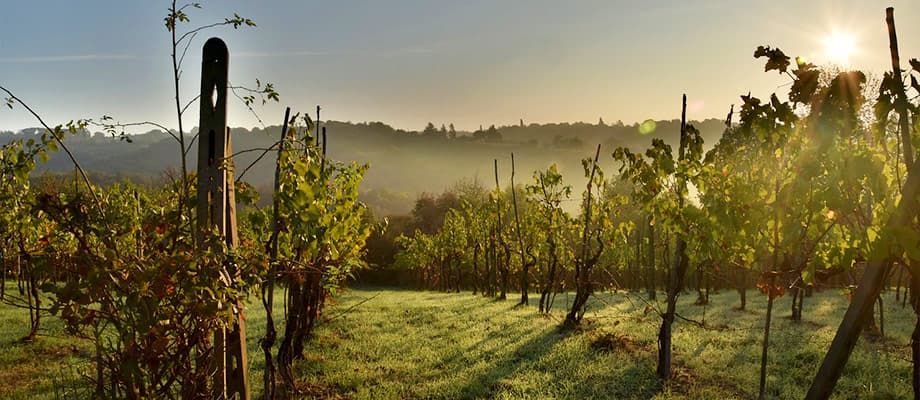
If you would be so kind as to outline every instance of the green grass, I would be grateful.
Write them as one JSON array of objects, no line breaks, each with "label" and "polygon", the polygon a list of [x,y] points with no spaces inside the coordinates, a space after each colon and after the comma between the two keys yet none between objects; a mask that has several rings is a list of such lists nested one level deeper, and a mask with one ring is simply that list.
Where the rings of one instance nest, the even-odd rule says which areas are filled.
[{"label": "green grass", "polygon": [[[654,311],[647,312],[640,295],[600,294],[591,302],[584,329],[566,333],[557,329],[567,302],[566,294],[556,297],[557,312],[542,317],[534,308],[513,309],[514,301],[498,302],[472,295],[392,290],[352,290],[328,311],[333,314],[365,299],[372,298],[346,315],[320,328],[308,349],[308,360],[301,364],[304,379],[313,385],[357,399],[398,398],[561,398],[670,399],[757,398],[765,298],[751,292],[747,311],[734,310],[739,298],[732,290],[713,296],[710,307],[692,305],[695,295],[682,296],[678,313],[689,319],[706,322],[707,330],[679,320],[674,329],[675,379],[672,385],[662,388],[655,378],[657,332],[660,320]],[[805,299],[804,322],[794,323],[788,319],[791,298],[781,298],[776,305],[769,363],[768,392],[774,398],[803,398],[847,304],[845,298],[833,290]],[[838,386],[837,398],[905,398],[911,396],[908,339],[914,320],[913,312],[894,304],[893,295],[886,297],[886,342],[860,341]]]},{"label": "green grass", "polygon": [[[466,293],[454,294],[384,289],[351,289],[328,307],[324,318],[332,319],[318,328],[297,368],[308,395],[359,399],[454,398],[560,398],[669,399],[756,398],[758,387],[760,349],[766,302],[763,297],[749,292],[748,311],[735,310],[739,297],[731,290],[713,296],[710,307],[692,305],[695,295],[683,295],[677,310],[683,317],[705,323],[706,329],[678,319],[674,332],[675,379],[671,385],[662,388],[655,377],[656,335],[660,320],[654,310],[647,311],[641,296],[601,293],[591,300],[583,329],[568,332],[557,329],[568,301],[566,294],[559,294],[553,314],[541,316],[534,307],[514,309],[515,300],[495,301]],[[39,341],[25,345],[16,341],[28,331],[28,314],[23,310],[0,305],[0,399],[67,399],[81,384],[77,373],[87,366],[88,346],[65,337],[56,319],[47,318]],[[768,393],[775,398],[802,398],[834,334],[847,302],[837,291],[826,291],[805,300],[804,321],[796,324],[787,319],[791,298],[783,297],[776,303],[769,362]],[[893,293],[886,295],[886,341],[861,339],[839,384],[835,398],[906,398],[911,396],[908,340],[915,319],[911,310],[895,304]],[[257,343],[264,330],[264,315],[256,301],[247,311],[247,334],[253,394],[261,393],[262,355]]]},{"label": "green grass", "polygon": [[[58,319],[43,314],[39,335],[33,342],[25,343],[20,340],[28,334],[30,325],[28,310],[0,303],[0,398],[4,399],[25,400],[64,399],[76,391],[81,391],[87,385],[79,379],[79,372],[89,366],[90,344],[67,337],[63,331],[63,323]],[[7,294],[15,291],[15,286],[7,286]]]}]

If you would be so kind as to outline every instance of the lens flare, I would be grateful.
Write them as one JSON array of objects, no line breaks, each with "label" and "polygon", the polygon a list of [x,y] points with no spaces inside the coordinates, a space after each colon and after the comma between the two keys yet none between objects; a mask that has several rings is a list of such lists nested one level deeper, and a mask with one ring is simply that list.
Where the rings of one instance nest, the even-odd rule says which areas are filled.
[{"label": "lens flare", "polygon": [[824,49],[825,55],[829,61],[835,63],[843,65],[849,65],[850,57],[855,51],[855,46],[853,38],[849,35],[839,32],[835,32],[826,37],[824,41]]},{"label": "lens flare", "polygon": [[653,120],[649,119],[639,125],[638,129],[640,134],[646,135],[655,131],[657,127],[657,123]]}]

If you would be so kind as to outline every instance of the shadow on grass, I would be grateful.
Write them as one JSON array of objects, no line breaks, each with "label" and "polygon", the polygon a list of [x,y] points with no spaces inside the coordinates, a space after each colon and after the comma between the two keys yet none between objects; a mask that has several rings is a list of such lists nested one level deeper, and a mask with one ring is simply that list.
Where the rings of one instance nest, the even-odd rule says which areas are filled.
[{"label": "shadow on grass", "polygon": [[[500,360],[490,362],[490,368],[469,378],[464,386],[457,395],[462,398],[487,398],[492,397],[497,393],[511,388],[507,380],[525,365],[535,362],[550,352],[555,345],[570,335],[571,331],[558,328],[550,328],[517,345],[515,349],[502,356]],[[481,346],[485,346],[486,342],[497,339],[493,337],[489,337],[472,346],[469,350],[474,351]],[[448,360],[452,365],[454,360]]]}]

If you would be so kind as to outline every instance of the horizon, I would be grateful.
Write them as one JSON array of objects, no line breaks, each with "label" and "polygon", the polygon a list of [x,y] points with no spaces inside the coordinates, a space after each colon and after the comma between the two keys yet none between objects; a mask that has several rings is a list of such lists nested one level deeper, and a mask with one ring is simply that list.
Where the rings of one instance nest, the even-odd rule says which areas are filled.
[{"label": "horizon", "polygon": [[[355,125],[353,126],[381,123],[398,132],[421,134],[425,127],[407,129],[389,124],[385,121],[346,121],[334,120],[322,120],[322,127],[330,123]],[[657,123],[666,122],[679,122],[680,119],[659,119],[655,120],[647,119],[643,121],[603,121],[605,127],[616,127],[619,122],[624,127],[634,127],[639,128],[644,122],[653,121]],[[576,125],[580,124],[598,126],[600,121],[553,121],[529,123],[525,121],[525,127],[537,126],[566,125]],[[231,129],[241,129],[250,131],[281,127],[282,123],[270,123],[263,126],[246,127],[242,126],[227,126]],[[0,128],[0,134],[6,133],[21,134],[26,131],[37,130],[42,131],[46,128],[39,126],[31,126],[13,130]],[[152,133],[165,133],[161,128],[152,127],[144,131],[137,131],[125,132],[129,135],[138,135]],[[494,125],[495,129],[515,128],[520,127],[519,123],[502,125],[494,124],[483,124],[481,129],[485,130]],[[714,120],[724,121],[724,118],[709,117],[700,119],[688,119],[687,123],[703,123]],[[479,130],[478,126],[472,129],[455,129],[459,133],[473,133]],[[100,127],[95,130],[88,128],[82,132],[93,134],[98,133],[105,133]],[[196,132],[198,126],[185,127],[187,133]],[[440,129],[442,122],[430,121],[436,128]],[[641,132],[637,131],[640,135],[646,135]],[[443,123],[447,127],[449,123]]]},{"label": "horizon", "polygon": [[[384,122],[397,129],[419,131],[429,122],[455,125],[459,131],[475,131],[478,126],[558,123],[672,120],[679,116],[680,95],[688,94],[688,119],[723,118],[745,92],[764,99],[788,83],[788,77],[763,72],[762,62],[751,57],[757,45],[771,45],[821,66],[835,65],[879,75],[890,67],[883,10],[892,2],[778,2],[750,5],[715,0],[689,5],[674,2],[648,7],[629,3],[595,1],[573,4],[477,1],[469,4],[404,0],[384,5],[373,2],[327,4],[286,0],[258,4],[236,1],[203,3],[203,9],[190,10],[191,23],[180,27],[181,31],[237,14],[254,20],[258,27],[236,30],[225,27],[209,30],[195,39],[185,61],[181,95],[186,101],[196,94],[201,45],[208,36],[223,37],[231,49],[231,83],[253,87],[255,79],[276,84],[282,102],[255,107],[265,126],[276,125],[286,106],[314,115],[317,103],[324,108],[320,120]],[[57,0],[40,8],[22,2],[11,5],[1,19],[4,38],[16,38],[29,31],[28,40],[0,39],[0,83],[29,104],[53,126],[70,120],[110,115],[120,122],[151,121],[176,128],[167,33],[162,23],[167,3],[96,2],[93,7]],[[920,54],[920,43],[908,39],[919,36],[920,5],[911,3],[896,7],[902,62]],[[29,114],[17,108],[0,113],[0,130],[17,131],[38,125]],[[229,125],[251,128],[261,125],[238,100],[229,103]],[[197,126],[197,110],[193,106],[183,119],[186,126]]]}]

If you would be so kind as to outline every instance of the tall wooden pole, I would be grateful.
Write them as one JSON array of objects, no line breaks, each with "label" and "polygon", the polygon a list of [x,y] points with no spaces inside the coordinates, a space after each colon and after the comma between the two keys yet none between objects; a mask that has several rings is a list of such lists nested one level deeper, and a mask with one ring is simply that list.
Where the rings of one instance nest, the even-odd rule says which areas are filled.
[{"label": "tall wooden pole", "polygon": [[[203,251],[214,251],[222,248],[209,233],[215,231],[227,247],[232,248],[237,246],[236,214],[232,170],[227,168],[232,152],[231,136],[227,124],[226,106],[229,53],[225,43],[217,38],[211,38],[204,44],[203,51],[201,81],[197,197],[197,236],[199,249]],[[241,307],[237,306],[238,314],[231,332],[221,330],[215,333],[213,356],[215,363],[213,393],[215,397],[249,400],[249,392],[245,338],[245,329]]]},{"label": "tall wooden pole", "polygon": [[889,6],[886,10],[886,24],[888,28],[890,51],[892,66],[892,77],[898,90],[896,94],[895,104],[895,108],[899,115],[899,128],[903,150],[903,155],[905,164],[909,169],[913,162],[914,155],[912,148],[912,143],[910,139],[909,124],[910,124],[907,113],[908,100],[907,100],[900,68],[900,61],[897,37],[894,18],[894,8]]},{"label": "tall wooden pole", "polygon": [[322,141],[322,145],[321,152],[322,150],[321,156],[322,154],[321,161],[321,175],[324,173],[325,167],[327,147],[326,127],[322,127],[322,135],[321,133]]},{"label": "tall wooden pole", "polygon": [[269,399],[275,399],[275,374],[276,370],[271,351],[275,342],[277,333],[275,328],[273,312],[275,277],[277,273],[278,245],[278,237],[281,227],[277,195],[280,191],[280,174],[284,143],[288,136],[288,122],[290,118],[290,107],[286,107],[281,136],[278,146],[273,192],[276,196],[273,200],[273,209],[271,225],[272,234],[268,244],[268,251],[270,255],[270,268],[267,280],[262,286],[263,305],[266,312],[266,333],[260,343],[265,357],[265,370],[263,374],[264,398]]},{"label": "tall wooden pole", "polygon": [[[667,310],[662,316],[662,323],[659,331],[658,342],[658,359],[657,376],[664,381],[669,380],[671,375],[672,343],[672,325],[674,321],[676,312],[676,303],[688,264],[686,253],[686,243],[683,236],[677,235],[674,256],[669,273],[667,292]],[[687,138],[686,109],[686,95],[684,94],[682,100],[682,106],[680,130],[679,160],[683,160],[685,156],[685,150]],[[677,187],[678,208],[684,208],[683,192],[686,188],[685,178],[678,177]]]},{"label": "tall wooden pole", "polygon": [[528,279],[528,265],[525,258],[525,250],[519,218],[518,208],[516,198],[516,190],[514,182],[515,167],[514,155],[512,151],[511,156],[511,188],[513,207],[518,241],[519,243],[521,263],[521,299],[519,305],[527,306],[529,302],[528,295],[529,284]]},{"label": "tall wooden pole", "polygon": [[496,211],[497,219],[496,232],[497,240],[494,252],[495,264],[500,275],[500,299],[505,301],[507,294],[508,265],[501,266],[502,264],[498,251],[498,246],[504,247],[505,243],[502,236],[503,227],[501,217],[501,199],[502,195],[499,180],[497,159],[494,159],[494,172],[496,188]]},{"label": "tall wooden pole", "polygon": [[140,206],[140,200],[138,191],[134,189],[133,193],[135,202],[135,230],[136,228],[135,237],[136,255],[138,259],[143,259],[144,253],[143,243],[142,238],[142,228]]},{"label": "tall wooden pole", "polygon": [[656,300],[655,273],[656,269],[655,256],[655,239],[654,218],[650,213],[647,218],[648,240],[649,242],[648,246],[647,284],[648,296],[649,300]]}]

